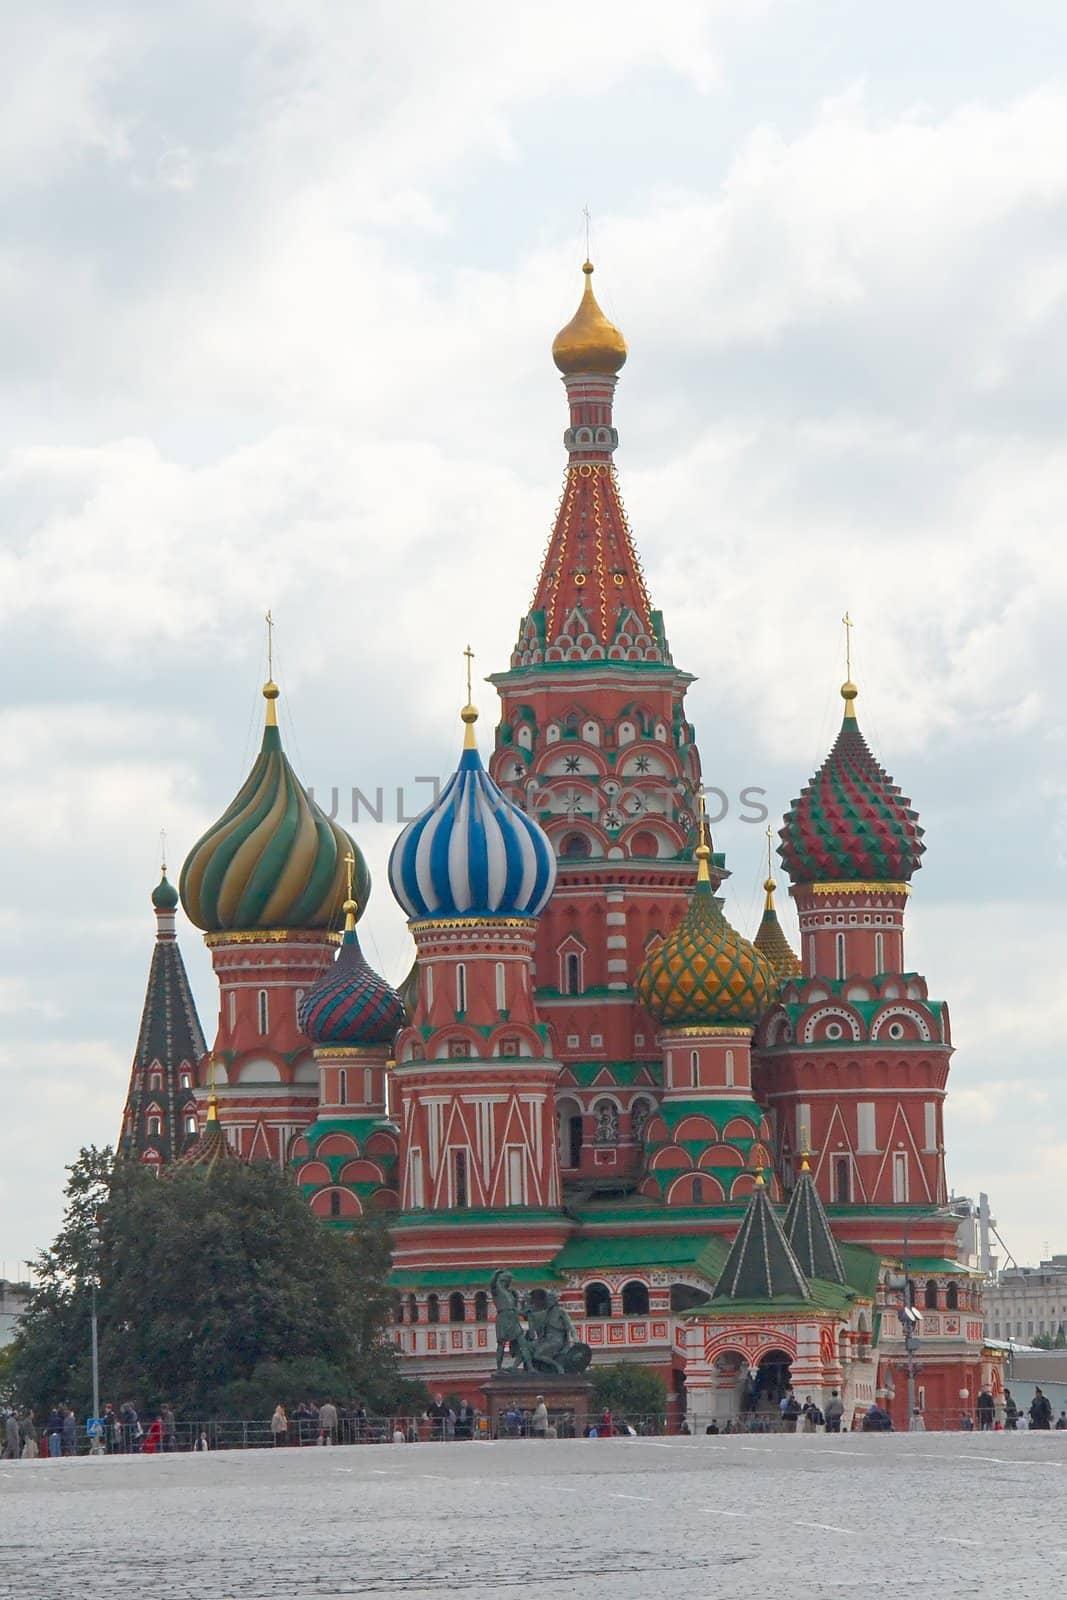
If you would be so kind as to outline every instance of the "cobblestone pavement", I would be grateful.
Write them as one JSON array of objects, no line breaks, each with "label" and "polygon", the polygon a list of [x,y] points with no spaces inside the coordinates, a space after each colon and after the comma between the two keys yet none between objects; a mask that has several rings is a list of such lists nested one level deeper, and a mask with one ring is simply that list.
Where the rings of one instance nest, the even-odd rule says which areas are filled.
[{"label": "cobblestone pavement", "polygon": [[209,1594],[218,1600],[321,1599],[353,1595],[476,1596],[552,1588],[564,1600],[732,1596],[900,1595],[912,1589],[947,1600],[960,1596],[1059,1597],[1067,1580],[1067,1434],[997,1434],[471,1443],[0,1463],[0,1596],[179,1597]]}]

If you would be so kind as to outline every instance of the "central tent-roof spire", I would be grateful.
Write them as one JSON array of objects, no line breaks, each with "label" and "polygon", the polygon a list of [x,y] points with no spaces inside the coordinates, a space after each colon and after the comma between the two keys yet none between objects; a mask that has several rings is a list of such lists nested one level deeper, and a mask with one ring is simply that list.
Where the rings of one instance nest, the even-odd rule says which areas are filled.
[{"label": "central tent-roof spire", "polygon": [[593,661],[672,666],[660,614],[653,609],[621,498],[613,460],[619,437],[613,423],[613,398],[617,376],[627,357],[626,340],[600,307],[592,288],[593,264],[587,259],[582,268],[585,282],[578,310],[553,341],[552,354],[567,391],[570,416],[564,439],[569,461],[559,508],[530,609],[523,622],[511,669]]}]

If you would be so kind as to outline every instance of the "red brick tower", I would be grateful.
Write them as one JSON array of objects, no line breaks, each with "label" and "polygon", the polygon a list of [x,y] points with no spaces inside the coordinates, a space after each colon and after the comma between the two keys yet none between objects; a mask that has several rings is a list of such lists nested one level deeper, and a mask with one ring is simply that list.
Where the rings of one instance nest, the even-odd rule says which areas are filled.
[{"label": "red brick tower", "polygon": [[390,886],[407,913],[418,953],[419,986],[412,1023],[397,1038],[395,1078],[401,1136],[401,1212],[394,1229],[394,1266],[400,1273],[453,1268],[475,1280],[505,1261],[519,1269],[543,1265],[557,1253],[572,1228],[562,1210],[553,1093],[559,1070],[535,1002],[531,973],[538,918],[552,890],[556,872],[551,847],[540,827],[506,799],[481,764],[474,737],[475,709],[468,703],[463,713],[467,733],[461,764],[438,798],[398,839],[390,858]]},{"label": "red brick tower", "polygon": [[[560,1154],[565,1178],[624,1183],[637,1180],[642,1154],[633,1123],[648,1115],[650,1089],[660,1081],[654,1024],[635,1002],[630,980],[651,946],[681,919],[694,878],[694,811],[701,766],[683,701],[691,677],[674,667],[659,612],[653,610],[623,508],[613,458],[618,439],[613,420],[613,392],[627,352],[622,336],[603,315],[593,294],[588,261],[580,310],[554,341],[553,356],[567,391],[571,422],[563,437],[569,460],[560,504],[529,614],[522,620],[509,671],[491,677],[503,700],[491,770],[494,777],[545,829],[559,862],[556,889],[538,930],[535,956],[538,1006],[552,1030],[555,1051],[564,1065],[559,1098]],[[597,1128],[611,1120],[616,1132],[612,1140],[597,1139]]]}]

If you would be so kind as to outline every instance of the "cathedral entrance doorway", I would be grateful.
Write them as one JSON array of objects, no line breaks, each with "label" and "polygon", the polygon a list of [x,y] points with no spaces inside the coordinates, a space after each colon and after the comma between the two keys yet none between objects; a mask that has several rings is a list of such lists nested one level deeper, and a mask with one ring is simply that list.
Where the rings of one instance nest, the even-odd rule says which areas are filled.
[{"label": "cathedral entrance doorway", "polygon": [[791,1382],[791,1361],[787,1353],[781,1350],[770,1350],[762,1356],[750,1384],[750,1410],[757,1415],[777,1422],[780,1402],[787,1392]]}]

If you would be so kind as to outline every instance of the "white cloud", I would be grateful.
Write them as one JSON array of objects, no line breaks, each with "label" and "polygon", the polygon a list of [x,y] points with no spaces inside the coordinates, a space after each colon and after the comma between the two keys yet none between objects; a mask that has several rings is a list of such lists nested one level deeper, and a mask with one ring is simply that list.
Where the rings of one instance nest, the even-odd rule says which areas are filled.
[{"label": "white cloud", "polygon": [[[260,615],[271,604],[279,622],[284,737],[303,776],[320,788],[401,784],[454,758],[461,647],[472,634],[484,671],[504,665],[542,553],[561,472],[563,408],[547,345],[577,299],[577,209],[587,197],[597,214],[598,291],[631,340],[617,408],[626,501],[679,664],[702,675],[689,696],[710,779],[763,782],[785,802],[822,757],[840,715],[840,614],[855,614],[861,719],[878,753],[934,825],[912,915],[915,959],[952,1006],[957,1037],[949,1165],[960,1186],[1003,1182],[1002,1223],[1033,1242],[1052,1189],[1015,1181],[1065,1109],[1054,1060],[1064,939],[1032,864],[1062,857],[1063,506],[1067,259],[1062,237],[1067,94],[1043,82],[927,110],[885,84],[858,48],[838,81],[808,72],[807,98],[775,119],[745,112],[758,69],[738,78],[731,41],[773,54],[795,8],[684,2],[663,19],[641,6],[441,7],[246,1],[171,15],[124,12],[93,28],[47,12],[13,67],[0,195],[9,205],[0,262],[1,409],[11,449],[0,461],[0,620],[14,665],[0,722],[0,826],[9,1079],[29,1145],[40,1137],[39,1106],[22,1092],[29,1061],[47,1069],[57,1151],[115,1133],[147,968],[156,829],[166,822],[176,858],[237,789],[255,740]],[[378,878],[366,938],[393,979],[407,963],[408,938],[384,886],[392,824],[360,832]],[[749,926],[761,876],[761,831],[724,823],[738,926]],[[54,997],[57,962],[74,975],[58,1019],[30,1013],[34,996]],[[207,1020],[216,1000],[202,949],[184,940]],[[617,149],[632,114],[647,118],[647,152]],[[97,931],[68,958],[68,921]],[[39,1163],[26,1162],[19,1181],[41,1195]],[[531,198],[510,215],[499,201],[506,189]]]}]

